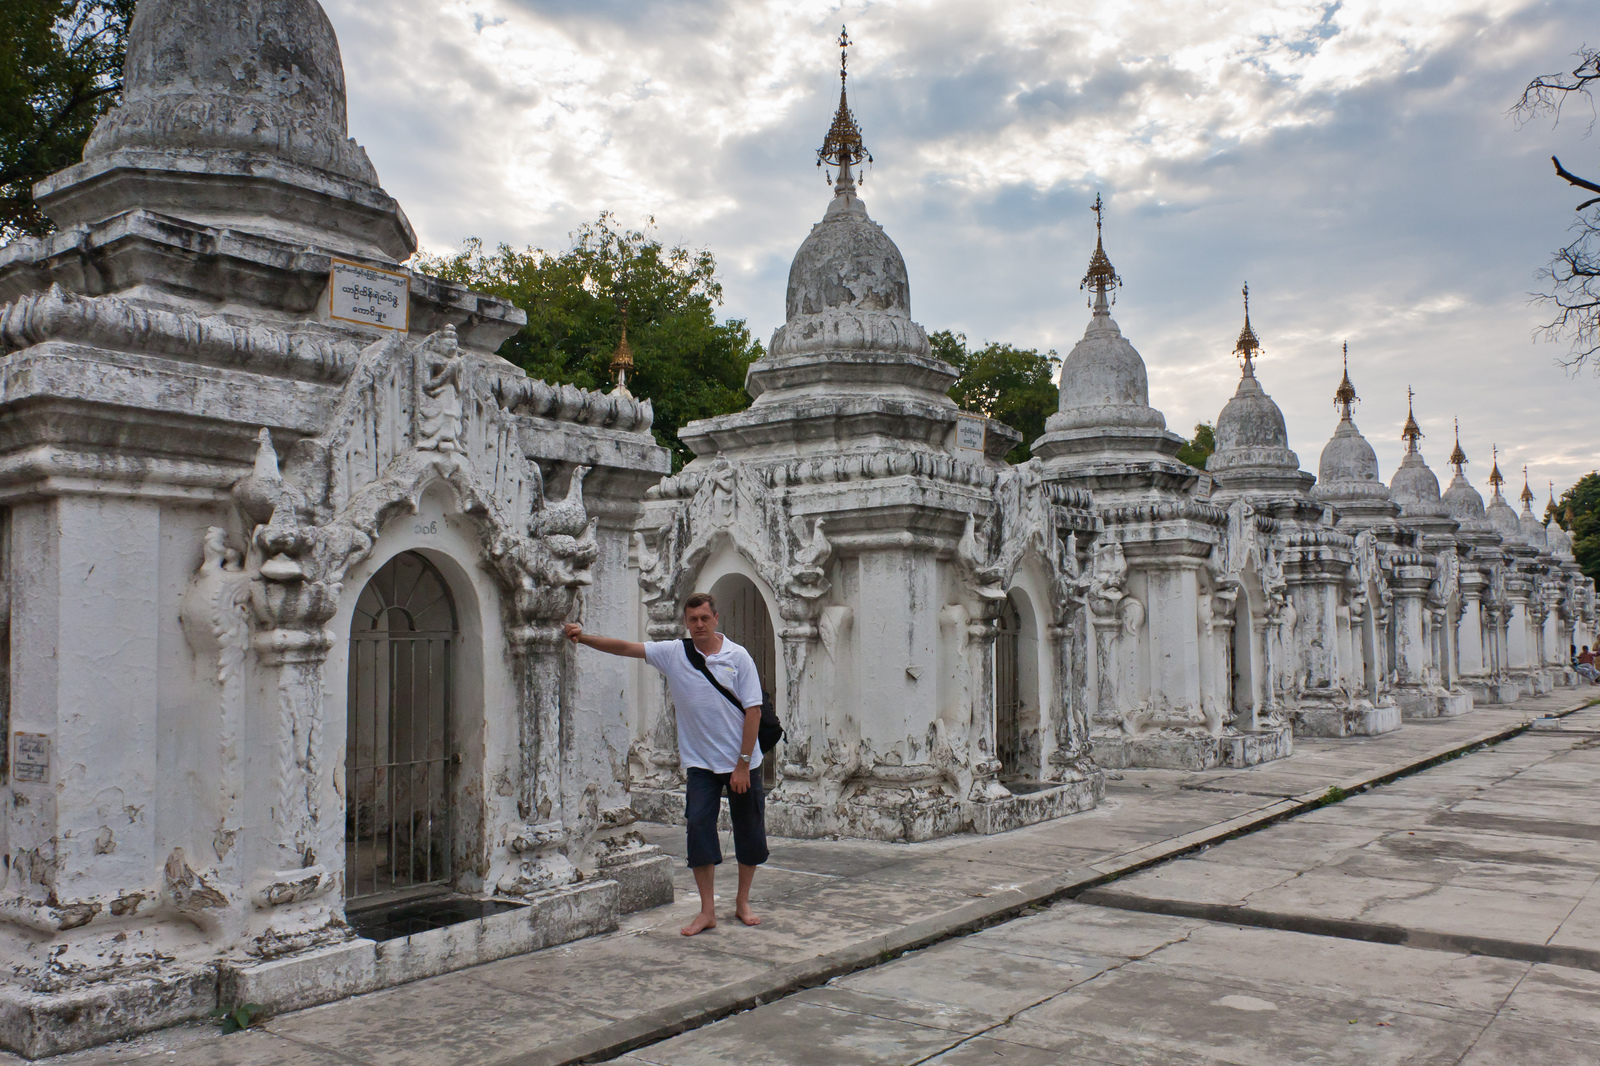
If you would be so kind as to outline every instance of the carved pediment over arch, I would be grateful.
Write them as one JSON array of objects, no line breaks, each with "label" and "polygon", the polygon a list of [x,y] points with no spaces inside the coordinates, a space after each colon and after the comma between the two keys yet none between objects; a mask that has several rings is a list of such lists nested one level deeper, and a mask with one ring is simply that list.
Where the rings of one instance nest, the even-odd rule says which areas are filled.
[{"label": "carved pediment over arch", "polygon": [[546,501],[540,469],[522,453],[517,418],[501,399],[509,389],[500,374],[461,353],[453,327],[419,341],[401,337],[378,341],[363,351],[322,434],[295,442],[280,472],[269,433],[263,428],[255,471],[235,487],[234,496],[249,529],[246,566],[258,579],[251,600],[259,626],[281,636],[267,643],[325,645],[321,627],[334,613],[345,573],[369,554],[385,523],[397,516],[416,512],[422,492],[437,481],[448,488],[462,514],[478,526],[485,564],[511,593],[508,605],[517,626],[557,623],[568,614],[576,589],[591,582],[589,570],[596,557],[595,521],[587,517],[582,500],[583,467],[576,468],[566,500]]}]

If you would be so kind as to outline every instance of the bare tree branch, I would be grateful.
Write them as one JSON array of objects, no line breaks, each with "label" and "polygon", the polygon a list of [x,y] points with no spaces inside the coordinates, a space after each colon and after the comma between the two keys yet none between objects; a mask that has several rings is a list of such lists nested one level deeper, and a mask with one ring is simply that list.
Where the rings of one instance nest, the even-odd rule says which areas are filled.
[{"label": "bare tree branch", "polygon": [[1589,130],[1594,129],[1595,113],[1592,89],[1600,85],[1600,49],[1583,46],[1574,54],[1577,65],[1570,71],[1537,76],[1527,85],[1518,101],[1509,111],[1519,127],[1535,118],[1545,114],[1552,115],[1552,125],[1559,122],[1564,104],[1574,96],[1583,96],[1590,105],[1591,115]]}]

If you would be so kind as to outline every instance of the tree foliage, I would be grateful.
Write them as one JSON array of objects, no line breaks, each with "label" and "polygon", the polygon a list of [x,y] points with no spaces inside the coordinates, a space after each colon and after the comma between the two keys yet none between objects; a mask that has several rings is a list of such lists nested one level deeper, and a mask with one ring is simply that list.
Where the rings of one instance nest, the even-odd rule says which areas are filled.
[{"label": "tree foliage", "polygon": [[127,29],[134,14],[135,0],[5,0],[0,5],[0,241],[51,232],[53,225],[39,210],[32,197],[33,183],[81,160],[83,147],[99,117],[120,100]]},{"label": "tree foliage", "polygon": [[1213,424],[1203,422],[1197,424],[1194,429],[1194,436],[1175,454],[1179,460],[1198,469],[1204,469],[1211,454],[1215,451],[1216,446]]},{"label": "tree foliage", "polygon": [[945,330],[930,335],[933,354],[956,367],[962,374],[948,393],[962,409],[990,417],[1022,433],[1022,441],[1005,456],[1013,465],[1031,458],[1030,444],[1044,433],[1046,419],[1059,408],[1058,390],[1053,380],[1060,360],[1054,351],[1042,354],[1036,349],[1022,349],[1006,343],[992,342],[975,351],[969,350],[966,335]]},{"label": "tree foliage", "polygon": [[743,387],[747,366],[763,352],[741,320],[716,321],[715,309],[723,299],[713,254],[680,246],[666,247],[651,233],[619,227],[613,215],[605,213],[571,233],[571,246],[558,254],[531,247],[520,251],[504,244],[488,254],[478,238],[468,239],[459,253],[448,257],[419,256],[414,265],[418,270],[506,298],[528,313],[528,324],[501,347],[499,354],[537,378],[592,389],[608,388],[612,379],[609,365],[626,325],[635,368],[628,378],[630,392],[653,403],[655,439],[673,451],[674,470],[693,457],[676,435],[686,422],[743,409],[751,402]]},{"label": "tree foliage", "polygon": [[1554,505],[1546,508],[1546,519],[1554,521],[1571,535],[1576,559],[1585,575],[1600,583],[1600,472],[1592,472],[1581,478],[1559,498]]},{"label": "tree foliage", "polygon": [[[1573,224],[1574,239],[1555,253],[1550,264],[1539,272],[1538,278],[1548,284],[1534,297],[1554,306],[1554,319],[1539,329],[1550,340],[1565,340],[1570,346],[1565,364],[1574,369],[1600,355],[1600,205],[1600,195],[1593,195],[1576,206],[1577,217]],[[1580,96],[1591,105],[1590,132],[1593,127],[1593,89],[1600,84],[1600,49],[1584,47],[1574,54],[1576,64],[1571,70],[1536,77],[1526,87],[1511,112],[1521,123],[1547,114],[1558,123],[1564,106]],[[1555,155],[1551,157],[1557,177],[1571,186],[1593,194],[1600,194],[1600,181],[1587,179],[1569,171]]]}]

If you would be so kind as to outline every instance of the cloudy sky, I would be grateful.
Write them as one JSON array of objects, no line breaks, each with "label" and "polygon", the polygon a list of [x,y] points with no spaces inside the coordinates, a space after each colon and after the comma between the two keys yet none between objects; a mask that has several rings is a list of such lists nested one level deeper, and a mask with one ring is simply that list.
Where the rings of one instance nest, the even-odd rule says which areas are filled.
[{"label": "cloudy sky", "polygon": [[837,30],[850,24],[852,104],[876,160],[861,191],[870,211],[902,248],[910,270],[914,316],[926,327],[1067,352],[1088,319],[1078,286],[1094,239],[1089,205],[1098,190],[1108,200],[1107,251],[1126,282],[1115,315],[1150,367],[1152,400],[1178,432],[1215,417],[1236,386],[1240,283],[1250,281],[1253,321],[1267,350],[1258,375],[1284,411],[1303,466],[1312,470],[1333,426],[1340,342],[1349,340],[1359,424],[1377,449],[1385,479],[1398,461],[1408,385],[1414,388],[1429,462],[1444,475],[1454,416],[1480,488],[1496,442],[1507,474],[1527,463],[1540,498],[1600,464],[1600,380],[1561,369],[1562,347],[1532,339],[1545,312],[1527,300],[1537,271],[1564,240],[1579,195],[1553,179],[1549,155],[1586,174],[1600,169],[1600,139],[1587,106],[1520,129],[1505,113],[1531,75],[1558,70],[1600,28],[1593,0],[1256,0],[866,0],[322,0],[340,35],[350,88],[350,125],[431,250],[450,250],[465,236],[559,249],[573,227],[607,209],[630,225],[654,216],[660,237],[716,252],[726,289],[725,315],[745,319],[763,340],[781,321],[788,262],[830,195],[814,159],[837,101]]}]

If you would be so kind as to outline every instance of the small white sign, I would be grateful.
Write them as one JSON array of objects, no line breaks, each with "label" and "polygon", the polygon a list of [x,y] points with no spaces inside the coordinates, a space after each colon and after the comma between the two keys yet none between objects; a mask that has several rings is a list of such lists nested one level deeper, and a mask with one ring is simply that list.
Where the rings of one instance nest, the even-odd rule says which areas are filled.
[{"label": "small white sign", "polygon": [[983,451],[985,443],[986,421],[980,418],[968,417],[960,417],[957,422],[956,431],[956,445],[958,449]]},{"label": "small white sign", "polygon": [[409,274],[384,270],[338,259],[332,259],[329,280],[329,317],[334,320],[362,324],[380,329],[405,332],[409,329]]},{"label": "small white sign", "polygon": [[15,782],[49,783],[50,742],[48,735],[17,732],[15,738],[12,778]]}]

